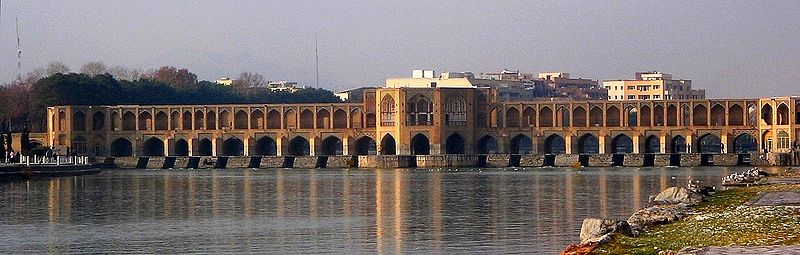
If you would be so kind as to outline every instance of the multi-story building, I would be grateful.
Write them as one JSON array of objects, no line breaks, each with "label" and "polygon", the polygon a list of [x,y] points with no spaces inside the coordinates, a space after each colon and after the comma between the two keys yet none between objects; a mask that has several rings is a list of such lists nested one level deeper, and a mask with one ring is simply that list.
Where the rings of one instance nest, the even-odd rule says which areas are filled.
[{"label": "multi-story building", "polygon": [[525,101],[532,100],[536,96],[534,90],[530,89],[531,85],[519,79],[513,79],[505,80],[476,78],[474,74],[470,72],[448,72],[442,73],[437,77],[433,70],[413,70],[411,78],[392,78],[386,79],[385,87],[388,88],[491,88],[500,101]]},{"label": "multi-story building", "polygon": [[672,75],[655,71],[651,72],[637,72],[634,80],[607,80],[603,82],[603,85],[608,92],[608,100],[659,100],[682,99],[705,99],[705,90],[694,90],[691,86],[691,80],[673,80]]},{"label": "multi-story building", "polygon": [[553,90],[553,97],[564,97],[572,99],[585,100],[605,100],[608,96],[608,91],[604,88],[599,86],[597,80],[578,78],[570,78],[569,73],[561,72],[543,72],[538,74],[538,78],[545,81]]}]

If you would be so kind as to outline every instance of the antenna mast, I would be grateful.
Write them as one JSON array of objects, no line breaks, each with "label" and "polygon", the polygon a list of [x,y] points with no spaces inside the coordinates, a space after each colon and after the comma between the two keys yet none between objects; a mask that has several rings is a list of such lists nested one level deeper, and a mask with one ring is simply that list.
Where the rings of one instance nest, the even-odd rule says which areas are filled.
[{"label": "antenna mast", "polygon": [[319,88],[319,67],[318,48],[318,35],[319,34],[315,33],[315,66],[316,84],[316,88]]},{"label": "antenna mast", "polygon": [[17,79],[20,80],[21,80],[21,61],[22,63],[21,56],[21,52],[22,54],[21,47],[19,33],[19,26],[18,17],[17,15],[15,22],[16,20],[16,31],[17,43],[18,63],[18,72]]}]

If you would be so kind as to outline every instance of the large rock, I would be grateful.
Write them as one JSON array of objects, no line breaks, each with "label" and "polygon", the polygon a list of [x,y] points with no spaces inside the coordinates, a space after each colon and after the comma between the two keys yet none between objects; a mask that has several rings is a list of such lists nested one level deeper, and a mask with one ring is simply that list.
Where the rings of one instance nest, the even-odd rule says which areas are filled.
[{"label": "large rock", "polygon": [[642,209],[632,215],[627,222],[633,229],[638,230],[650,226],[667,224],[681,219],[692,213],[687,204],[672,204],[670,205],[657,205]]},{"label": "large rock", "polygon": [[702,202],[703,198],[702,195],[681,187],[670,187],[661,192],[654,198],[653,202],[660,204],[675,204],[682,203],[692,205]]},{"label": "large rock", "polygon": [[620,233],[628,236],[632,235],[632,232],[628,222],[619,220],[605,219],[587,218],[583,220],[580,234],[581,244],[584,244],[592,242],[601,243],[608,243],[611,239],[610,235],[614,233]]}]

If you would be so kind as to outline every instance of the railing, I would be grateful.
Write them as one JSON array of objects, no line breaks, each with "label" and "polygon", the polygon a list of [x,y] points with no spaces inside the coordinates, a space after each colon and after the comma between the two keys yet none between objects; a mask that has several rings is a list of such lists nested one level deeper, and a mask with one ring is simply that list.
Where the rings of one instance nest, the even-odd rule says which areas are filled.
[{"label": "railing", "polygon": [[41,156],[34,155],[32,156],[20,156],[13,159],[5,158],[5,162],[8,162],[9,164],[32,165],[89,165],[89,158],[84,156],[57,156],[53,157]]}]

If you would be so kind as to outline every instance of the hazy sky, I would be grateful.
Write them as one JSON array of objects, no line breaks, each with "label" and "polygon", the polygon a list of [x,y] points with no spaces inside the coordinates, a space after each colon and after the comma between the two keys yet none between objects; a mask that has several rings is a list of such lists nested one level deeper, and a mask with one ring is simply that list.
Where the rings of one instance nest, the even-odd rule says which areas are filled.
[{"label": "hazy sky", "polygon": [[319,34],[320,84],[329,89],[382,85],[384,78],[410,76],[412,69],[433,69],[437,71],[471,71],[477,73],[509,69],[527,72],[557,71],[568,72],[574,77],[601,79],[631,79],[636,71],[657,70],[673,74],[674,78],[691,79],[695,88],[705,88],[709,97],[748,97],[778,95],[800,95],[800,0],[764,1],[651,1],[647,2],[563,1],[189,1],[168,0],[150,1],[37,1],[3,0],[0,29],[0,81],[10,81],[17,75],[14,17],[19,16],[23,54],[23,73],[57,60],[76,70],[87,61],[100,60],[111,66],[148,69],[166,65],[185,67],[207,80],[236,75],[244,71],[258,72],[271,80],[293,80],[305,85],[314,85],[314,37]]}]

